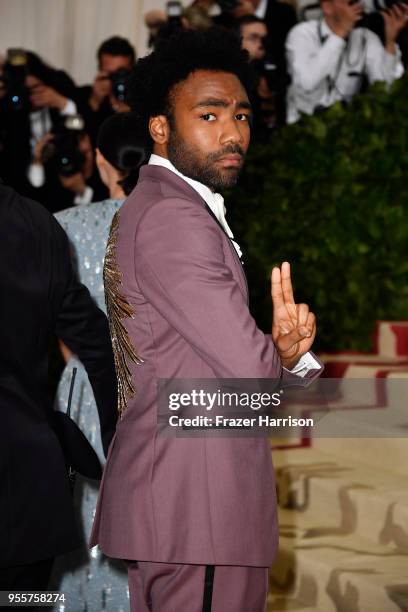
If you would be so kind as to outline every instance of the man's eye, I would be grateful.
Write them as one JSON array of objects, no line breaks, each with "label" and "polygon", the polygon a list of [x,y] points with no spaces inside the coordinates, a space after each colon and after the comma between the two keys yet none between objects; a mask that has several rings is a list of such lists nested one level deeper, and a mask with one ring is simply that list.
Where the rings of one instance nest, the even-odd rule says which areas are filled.
[{"label": "man's eye", "polygon": [[245,121],[249,122],[250,117],[249,115],[244,113],[241,113],[236,115],[236,119],[239,121]]},{"label": "man's eye", "polygon": [[205,121],[214,121],[216,119],[215,115],[211,113],[206,113],[208,114],[204,114],[199,117]]}]

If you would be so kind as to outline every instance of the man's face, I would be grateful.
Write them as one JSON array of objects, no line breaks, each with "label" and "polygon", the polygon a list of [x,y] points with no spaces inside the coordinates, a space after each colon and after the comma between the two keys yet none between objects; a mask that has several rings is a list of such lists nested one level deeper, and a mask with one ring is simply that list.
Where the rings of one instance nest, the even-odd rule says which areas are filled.
[{"label": "man's face", "polygon": [[263,23],[254,23],[245,24],[241,28],[241,35],[242,39],[241,44],[242,48],[247,50],[251,60],[261,60],[265,55],[264,41],[268,33],[266,25]]},{"label": "man's face", "polygon": [[117,55],[112,55],[103,53],[100,58],[99,67],[101,72],[112,73],[122,68],[130,70],[132,67],[132,61],[131,57],[127,56]]},{"label": "man's face", "polygon": [[218,191],[232,186],[236,183],[250,140],[250,105],[246,91],[237,77],[230,73],[199,70],[190,74],[186,80],[175,86],[171,94],[172,117],[169,123],[169,136],[165,147],[168,158],[181,173],[208,186],[211,190]]},{"label": "man's face", "polygon": [[31,108],[33,110],[37,110],[43,107],[43,105],[38,103],[33,95],[38,88],[45,85],[44,83],[34,75],[27,75],[25,78],[25,85],[29,92]]},{"label": "man's face", "polygon": [[[345,17],[349,16],[351,9],[350,0],[326,0],[321,3],[322,10],[325,16],[330,17],[334,22],[338,22],[343,21]],[[363,7],[361,3],[357,3],[360,8],[361,15],[363,11]]]}]

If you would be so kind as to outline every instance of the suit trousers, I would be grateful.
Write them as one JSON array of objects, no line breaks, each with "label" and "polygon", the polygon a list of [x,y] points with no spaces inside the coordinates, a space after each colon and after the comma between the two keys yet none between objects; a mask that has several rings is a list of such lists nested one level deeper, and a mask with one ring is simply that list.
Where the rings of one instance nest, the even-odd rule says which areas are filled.
[{"label": "suit trousers", "polygon": [[213,566],[129,561],[128,572],[131,612],[265,612],[268,587],[268,567],[228,566]]}]

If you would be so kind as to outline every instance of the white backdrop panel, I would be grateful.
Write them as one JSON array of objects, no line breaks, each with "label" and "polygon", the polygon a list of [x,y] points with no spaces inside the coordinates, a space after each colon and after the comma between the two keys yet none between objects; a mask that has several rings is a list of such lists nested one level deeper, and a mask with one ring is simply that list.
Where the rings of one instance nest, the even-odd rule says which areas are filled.
[{"label": "white backdrop panel", "polygon": [[163,8],[165,0],[0,0],[0,54],[4,55],[7,48],[19,46],[35,51],[52,65],[65,70],[80,84],[91,82],[96,72],[96,61],[95,56],[97,48],[103,40],[113,35],[119,35],[129,39],[136,47],[139,56],[146,54],[146,45],[147,33],[143,23],[143,14],[152,8]]}]

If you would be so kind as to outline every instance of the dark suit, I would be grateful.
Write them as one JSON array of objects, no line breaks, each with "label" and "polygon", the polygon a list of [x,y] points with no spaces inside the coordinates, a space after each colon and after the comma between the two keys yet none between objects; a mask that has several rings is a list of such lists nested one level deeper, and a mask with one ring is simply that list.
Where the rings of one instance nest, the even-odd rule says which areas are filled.
[{"label": "dark suit", "polygon": [[93,110],[89,103],[92,92],[92,86],[88,85],[86,86],[78,87],[75,94],[75,100],[79,114],[84,118],[86,126],[86,130],[90,136],[94,147],[97,143],[97,137],[99,129],[103,122],[115,112],[111,105],[108,97],[105,97],[97,111]]},{"label": "dark suit", "polygon": [[76,548],[79,544],[70,491],[62,449],[48,419],[53,406],[48,391],[48,348],[51,335],[55,333],[81,360],[87,370],[99,411],[105,452],[114,432],[116,421],[116,379],[106,317],[94,304],[87,289],[76,281],[72,268],[67,237],[58,223],[41,205],[20,196],[12,189],[0,183],[0,273],[2,292],[0,303],[0,345],[1,349],[0,388],[0,408],[2,421],[0,431],[0,568],[40,561]]}]

